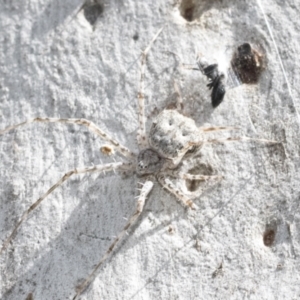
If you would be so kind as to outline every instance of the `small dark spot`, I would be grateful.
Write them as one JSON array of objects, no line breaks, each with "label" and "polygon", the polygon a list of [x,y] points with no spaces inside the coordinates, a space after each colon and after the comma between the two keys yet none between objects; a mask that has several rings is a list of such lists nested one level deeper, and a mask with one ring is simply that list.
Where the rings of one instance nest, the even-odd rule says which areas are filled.
[{"label": "small dark spot", "polygon": [[283,269],[284,267],[284,265],[280,263],[277,265],[277,270],[279,271]]},{"label": "small dark spot", "polygon": [[187,180],[186,184],[189,191],[193,191],[192,192],[197,190],[199,186],[199,181],[193,180]]},{"label": "small dark spot", "polygon": [[260,76],[266,67],[266,59],[264,54],[259,52],[255,49],[248,43],[244,43],[238,47],[233,56],[231,63],[232,68],[236,75],[242,83],[250,84],[254,84],[258,82]]},{"label": "small dark spot", "polygon": [[188,7],[185,9],[183,17],[188,21],[190,22],[193,21],[194,10],[194,6],[190,6],[192,7]]},{"label": "small dark spot", "polygon": [[111,146],[105,145],[101,147],[100,150],[103,154],[109,156],[113,154],[114,152],[114,150]]},{"label": "small dark spot", "polygon": [[98,3],[93,3],[95,4],[90,4],[84,7],[84,15],[87,21],[92,25],[94,25],[99,17],[103,14],[104,8],[104,7],[102,4]]},{"label": "small dark spot", "polygon": [[210,10],[214,7],[219,10],[223,7],[224,7],[223,0],[180,0],[179,9],[181,16],[188,22],[192,22],[200,18],[203,13]]},{"label": "small dark spot", "polygon": [[170,225],[168,229],[169,234],[173,234],[175,231],[174,227],[171,225]]},{"label": "small dark spot", "polygon": [[201,243],[199,239],[197,238],[196,240],[195,247],[198,252],[202,251],[201,250]]},{"label": "small dark spot", "polygon": [[273,245],[275,238],[276,233],[274,229],[266,229],[263,235],[263,241],[265,246],[270,247]]},{"label": "small dark spot", "polygon": [[33,300],[34,298],[33,297],[33,293],[29,293],[25,300]]},{"label": "small dark spot", "polygon": [[140,38],[139,37],[138,33],[135,33],[133,37],[133,40],[136,41]]},{"label": "small dark spot", "polygon": [[172,102],[168,104],[167,105],[165,108],[167,110],[176,110],[177,108],[177,103],[176,102]]},{"label": "small dark spot", "polygon": [[215,277],[219,276],[223,275],[223,262],[221,262],[221,263],[217,269],[212,273],[212,278],[217,278]]},{"label": "small dark spot", "polygon": [[193,0],[185,0],[184,2],[183,0],[180,6],[180,10],[182,17],[188,21],[188,22],[192,22],[195,18],[194,19],[195,4]]}]

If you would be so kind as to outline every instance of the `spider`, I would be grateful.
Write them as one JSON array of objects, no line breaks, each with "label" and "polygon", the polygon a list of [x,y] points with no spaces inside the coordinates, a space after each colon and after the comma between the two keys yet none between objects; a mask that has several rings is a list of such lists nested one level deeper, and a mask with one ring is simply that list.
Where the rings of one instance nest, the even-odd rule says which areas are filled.
[{"label": "spider", "polygon": [[[147,55],[152,45],[162,31],[162,27],[153,38],[147,47],[142,53],[141,60],[141,69],[140,84],[138,96],[138,118],[139,128],[137,134],[138,153],[134,152],[122,145],[116,140],[97,126],[92,122],[85,119],[37,118],[31,119],[15,125],[8,127],[0,132],[2,134],[17,128],[35,122],[52,123],[76,124],[85,126],[109,144],[103,147],[102,152],[108,155],[117,152],[125,158],[127,162],[117,162],[94,165],[89,167],[77,168],[66,173],[45,193],[25,211],[15,226],[12,232],[3,243],[0,251],[0,255],[4,252],[17,233],[18,229],[27,218],[30,213],[47,197],[55,190],[74,175],[94,172],[125,171],[133,171],[142,183],[139,196],[138,197],[136,210],[126,224],[123,229],[114,240],[90,274],[77,288],[73,300],[78,299],[82,293],[86,290],[95,277],[99,269],[110,256],[118,243],[137,220],[143,211],[145,201],[154,186],[154,181],[157,181],[162,187],[175,196],[175,197],[185,208],[193,210],[197,208],[191,198],[186,196],[169,178],[178,179],[204,181],[219,180],[223,177],[219,175],[211,175],[191,174],[180,171],[180,166],[187,156],[192,155],[199,148],[207,143],[212,143],[245,139],[248,140],[251,138],[232,138],[220,140],[204,140],[205,133],[221,130],[230,130],[234,128],[230,127],[212,127],[206,128],[198,127],[193,119],[183,115],[181,110],[183,106],[181,97],[179,97],[176,109],[166,109],[162,111],[152,123],[149,133],[146,134],[145,100],[144,91],[145,64]],[[271,142],[273,141],[259,140],[265,142]]]}]

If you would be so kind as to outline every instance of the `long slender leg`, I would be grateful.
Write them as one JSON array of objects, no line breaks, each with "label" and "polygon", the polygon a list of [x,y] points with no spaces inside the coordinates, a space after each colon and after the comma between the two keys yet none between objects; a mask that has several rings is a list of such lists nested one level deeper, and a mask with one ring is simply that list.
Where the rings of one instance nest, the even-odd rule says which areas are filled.
[{"label": "long slender leg", "polygon": [[193,174],[181,172],[178,172],[178,170],[167,170],[166,169],[165,174],[174,178],[179,178],[187,180],[195,180],[202,181],[215,180],[219,180],[223,178],[223,176],[219,175],[207,175]]},{"label": "long slender leg", "polygon": [[28,216],[41,202],[57,188],[60,186],[74,174],[79,174],[91,172],[103,172],[110,171],[118,169],[128,169],[132,168],[132,163],[115,162],[117,163],[112,163],[97,165],[89,167],[77,169],[72,170],[68,172],[56,183],[43,195],[26,210],[21,217],[12,232],[9,236],[4,242],[1,248],[0,252],[0,256],[5,250],[16,234],[18,229],[21,225],[28,217]]},{"label": "long slender leg", "polygon": [[183,101],[181,93],[178,85],[176,81],[174,81],[174,88],[177,95],[177,100],[176,107],[179,112],[182,112],[183,108]]},{"label": "long slender leg", "polygon": [[145,124],[146,120],[145,115],[145,101],[144,88],[145,72],[145,68],[146,58],[149,51],[152,45],[157,38],[161,32],[163,28],[161,28],[156,34],[153,38],[150,43],[147,47],[142,53],[141,62],[141,72],[140,83],[140,87],[138,95],[138,107],[139,111],[138,114],[139,128],[137,134],[137,140],[140,150],[148,147],[148,143],[146,135]]},{"label": "long slender leg", "polygon": [[146,181],[141,189],[141,192],[138,198],[137,203],[137,207],[136,211],[131,217],[123,229],[116,238],[110,246],[100,261],[96,266],[92,272],[85,280],[77,289],[76,294],[73,298],[73,300],[77,300],[80,295],[88,286],[94,278],[95,275],[100,267],[109,256],[111,254],[115,247],[118,243],[123,237],[128,229],[134,224],[142,212],[144,207],[145,201],[147,196],[150,192],[153,186],[153,182],[151,181]]},{"label": "long slender leg", "polygon": [[181,57],[176,53],[172,51],[166,51],[166,52],[171,54],[175,56],[175,58],[176,56],[179,62],[179,67],[186,69],[200,71],[198,70],[200,69],[195,67],[195,63],[191,64],[183,63]]},{"label": "long slender leg", "polygon": [[215,139],[204,141],[203,144],[214,143],[214,144],[227,142],[242,141],[250,141],[266,143],[271,144],[279,144],[282,142],[270,140],[264,139],[258,139],[246,137],[244,136],[245,137],[241,137],[233,138],[231,137],[223,139]]},{"label": "long slender leg", "polygon": [[184,173],[179,173],[179,177],[183,179],[190,180],[206,181],[211,180],[219,180],[223,178],[223,176],[219,175],[211,175],[209,176],[196,174]]},{"label": "long slender leg", "polygon": [[175,186],[170,180],[163,175],[161,174],[160,173],[157,177],[158,182],[166,189],[172,194],[173,194],[176,198],[184,207],[188,207],[194,210],[198,208],[197,207],[193,202],[192,200],[188,198],[177,188]]},{"label": "long slender leg", "polygon": [[235,130],[239,130],[239,128],[237,127],[225,126],[227,127],[221,126],[214,126],[212,127],[200,127],[199,130],[204,133],[207,133],[219,131]]},{"label": "long slender leg", "polygon": [[36,122],[53,123],[59,123],[76,124],[85,126],[90,130],[95,133],[103,139],[109,142],[114,146],[117,151],[125,157],[131,159],[135,157],[135,154],[131,152],[128,148],[122,145],[108,134],[106,133],[97,126],[92,122],[85,119],[75,119],[49,118],[42,118],[38,117],[36,118],[30,119],[18,124],[14,125],[13,125],[2,130],[0,130],[0,135],[1,135],[9,131],[28,124]]}]

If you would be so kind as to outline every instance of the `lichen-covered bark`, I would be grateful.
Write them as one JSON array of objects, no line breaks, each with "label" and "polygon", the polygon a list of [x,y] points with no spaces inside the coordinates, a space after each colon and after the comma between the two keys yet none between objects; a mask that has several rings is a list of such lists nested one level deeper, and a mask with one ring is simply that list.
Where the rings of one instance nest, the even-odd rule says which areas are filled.
[{"label": "lichen-covered bark", "polygon": [[[140,55],[160,27],[165,27],[152,47],[146,62],[145,90],[147,129],[160,110],[175,103],[174,79],[180,88],[185,114],[194,119],[198,126],[233,126],[241,129],[213,134],[213,139],[243,136],[281,141],[276,145],[251,142],[233,142],[205,145],[194,160],[187,160],[181,171],[225,176],[221,182],[204,190],[201,196],[193,201],[200,208],[195,212],[187,212],[166,191],[155,185],[139,222],[100,271],[81,299],[296,299],[300,297],[299,276],[300,235],[299,198],[299,71],[299,8],[295,0],[283,1],[165,1],[97,1],[93,2],[45,0],[0,1],[0,129],[35,117],[82,118],[92,121],[133,152],[137,150],[136,134],[138,126],[137,101],[140,73]],[[25,299],[31,292],[34,299],[72,299],[76,288],[89,274],[136,209],[136,184],[140,179],[128,175],[108,174],[78,175],[52,193],[31,215],[21,227],[12,243],[0,258],[0,299]],[[108,143],[79,125],[35,123],[0,136],[0,242],[4,241],[24,211],[67,172],[75,168],[113,162],[112,157],[104,156],[99,148]],[[182,67],[182,63],[196,65],[196,56],[200,53],[213,63],[218,63],[220,70],[229,66],[232,54],[245,41],[266,52],[267,66],[257,84],[240,86],[227,90],[224,100],[216,109],[212,108],[206,78],[199,72]],[[178,181],[178,188],[189,191],[193,185]],[[115,155],[115,161],[124,161],[123,157]]]}]

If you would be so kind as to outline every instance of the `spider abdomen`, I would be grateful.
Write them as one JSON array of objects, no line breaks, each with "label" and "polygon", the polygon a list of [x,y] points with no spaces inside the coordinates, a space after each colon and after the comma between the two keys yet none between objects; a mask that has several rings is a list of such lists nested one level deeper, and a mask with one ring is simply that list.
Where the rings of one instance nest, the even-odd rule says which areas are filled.
[{"label": "spider abdomen", "polygon": [[201,137],[198,129],[193,119],[184,116],[175,110],[163,110],[158,116],[156,120],[152,125],[150,130],[149,141],[150,146],[161,156],[168,159],[177,159],[181,160],[185,153],[191,149],[195,144],[199,144],[201,141]]}]

